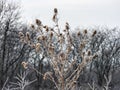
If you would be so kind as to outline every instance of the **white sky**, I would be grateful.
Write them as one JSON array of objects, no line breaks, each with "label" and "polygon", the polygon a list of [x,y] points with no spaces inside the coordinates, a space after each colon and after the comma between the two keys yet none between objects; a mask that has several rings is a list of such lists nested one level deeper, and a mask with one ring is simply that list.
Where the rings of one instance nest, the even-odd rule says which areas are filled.
[{"label": "white sky", "polygon": [[116,26],[120,26],[120,0],[21,0],[23,17],[23,20],[27,22],[30,22],[37,18],[39,18],[42,22],[43,20],[43,24],[49,24],[49,25],[53,24],[52,21],[53,10],[55,7],[58,8],[59,12],[59,18],[61,23],[64,24],[65,24],[66,21],[69,22],[72,27],[82,26],[86,26],[103,25],[112,26],[112,27]]}]

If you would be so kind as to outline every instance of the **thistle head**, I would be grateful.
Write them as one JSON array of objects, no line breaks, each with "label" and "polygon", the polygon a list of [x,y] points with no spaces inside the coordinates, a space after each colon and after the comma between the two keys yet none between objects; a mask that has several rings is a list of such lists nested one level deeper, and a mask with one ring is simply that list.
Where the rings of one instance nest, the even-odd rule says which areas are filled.
[{"label": "thistle head", "polygon": [[36,19],[36,23],[39,27],[42,23],[39,19]]},{"label": "thistle head", "polygon": [[19,36],[22,37],[25,35],[21,32],[19,32]]},{"label": "thistle head", "polygon": [[92,35],[93,38],[96,34],[98,32],[95,30]]},{"label": "thistle head", "polygon": [[57,8],[54,8],[54,13],[57,14],[58,12]]},{"label": "thistle head", "polygon": [[21,64],[25,70],[26,69],[28,68],[28,62],[24,62],[24,60]]},{"label": "thistle head", "polygon": [[35,27],[32,23],[31,26],[32,30],[36,29],[35,28]]},{"label": "thistle head", "polygon": [[77,34],[77,36],[80,36],[80,30]]},{"label": "thistle head", "polygon": [[84,34],[87,34],[87,29],[85,29],[84,32]]},{"label": "thistle head", "polygon": [[65,29],[68,30],[70,29],[69,23],[67,22],[66,21]]},{"label": "thistle head", "polygon": [[35,47],[36,52],[39,52],[40,50],[40,43],[37,43]]}]

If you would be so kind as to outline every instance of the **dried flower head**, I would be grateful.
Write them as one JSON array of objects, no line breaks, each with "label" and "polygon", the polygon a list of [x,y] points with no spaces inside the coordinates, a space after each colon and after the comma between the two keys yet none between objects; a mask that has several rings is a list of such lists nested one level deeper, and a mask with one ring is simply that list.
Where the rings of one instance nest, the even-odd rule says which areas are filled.
[{"label": "dried flower head", "polygon": [[50,54],[54,54],[54,47],[52,46],[51,45],[48,49],[48,50]]},{"label": "dried flower head", "polygon": [[96,34],[98,32],[95,30],[92,35],[93,38]]},{"label": "dried flower head", "polygon": [[36,19],[36,23],[39,27],[42,23],[39,19]]},{"label": "dried flower head", "polygon": [[60,33],[60,36],[62,36],[62,33]]},{"label": "dried flower head", "polygon": [[59,54],[59,56],[61,60],[65,60],[65,52],[64,54],[63,52]]},{"label": "dried flower head", "polygon": [[66,30],[69,30],[70,28],[69,24],[68,23],[67,21],[66,23],[66,27],[65,25]]},{"label": "dried flower head", "polygon": [[53,37],[53,33],[51,31],[50,35],[51,39]]},{"label": "dried flower head", "polygon": [[99,56],[95,54],[93,57],[93,59],[97,58]]},{"label": "dried flower head", "polygon": [[52,28],[49,30],[54,31],[54,29]]},{"label": "dried flower head", "polygon": [[20,41],[23,42],[24,40],[24,34],[21,32],[19,32]]},{"label": "dried flower head", "polygon": [[55,23],[56,21],[57,14],[54,14],[52,19]]},{"label": "dried flower head", "polygon": [[65,28],[63,31],[66,32]]},{"label": "dried flower head", "polygon": [[37,39],[39,42],[41,40],[41,36],[38,36]]},{"label": "dried flower head", "polygon": [[35,44],[33,44],[29,45],[33,48],[35,48]]},{"label": "dried flower head", "polygon": [[35,28],[35,27],[32,23],[31,26],[32,30],[36,29]]},{"label": "dried flower head", "polygon": [[82,56],[85,56],[85,52],[84,53],[83,51]]},{"label": "dried flower head", "polygon": [[72,50],[71,46],[68,46],[67,49],[67,53],[68,53]]},{"label": "dried flower head", "polygon": [[21,32],[19,32],[19,37],[24,37],[24,34]]},{"label": "dried flower head", "polygon": [[84,33],[85,34],[87,34],[87,30],[85,28]]},{"label": "dried flower head", "polygon": [[90,56],[91,55],[91,51],[89,50],[88,49],[87,55]]},{"label": "dried flower head", "polygon": [[47,78],[47,74],[45,73],[43,77],[44,80],[48,79]]},{"label": "dried flower head", "polygon": [[24,69],[27,69],[28,67],[28,62],[23,62],[21,63]]},{"label": "dried flower head", "polygon": [[80,49],[84,48],[85,44],[83,43],[80,44]]},{"label": "dried flower head", "polygon": [[87,64],[90,60],[90,57],[88,56],[85,56],[84,58],[86,63],[87,61]]},{"label": "dried flower head", "polygon": [[36,52],[39,52],[40,50],[40,43],[37,43],[35,47]]},{"label": "dried flower head", "polygon": [[48,26],[46,25],[44,26],[42,27],[45,28]]},{"label": "dried flower head", "polygon": [[77,34],[77,36],[80,36],[80,30]]},{"label": "dried flower head", "polygon": [[47,78],[51,78],[52,76],[52,72],[47,72],[43,75],[43,79],[46,80]]},{"label": "dried flower head", "polygon": [[27,42],[30,41],[30,36],[29,32],[26,32],[26,40]]},{"label": "dried flower head", "polygon": [[54,13],[57,14],[58,12],[57,8],[54,8]]},{"label": "dried flower head", "polygon": [[41,37],[43,41],[46,40],[46,36],[43,36]]},{"label": "dried flower head", "polygon": [[47,25],[46,28],[45,28],[48,33],[49,29]]}]

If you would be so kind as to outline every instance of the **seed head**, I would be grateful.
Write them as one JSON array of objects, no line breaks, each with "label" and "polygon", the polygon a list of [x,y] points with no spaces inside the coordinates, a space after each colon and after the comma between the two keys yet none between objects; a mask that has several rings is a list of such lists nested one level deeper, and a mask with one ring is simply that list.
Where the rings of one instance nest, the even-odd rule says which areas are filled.
[{"label": "seed head", "polygon": [[63,31],[66,32],[65,28]]},{"label": "seed head", "polygon": [[55,23],[57,15],[55,14],[54,14],[52,19]]},{"label": "seed head", "polygon": [[95,54],[93,57],[93,59],[97,58],[99,56]]},{"label": "seed head", "polygon": [[36,19],[36,23],[39,27],[42,23],[39,19]]},{"label": "seed head", "polygon": [[29,32],[26,32],[26,42],[30,41],[30,36]]},{"label": "seed head", "polygon": [[39,42],[41,40],[41,36],[38,36],[37,39]]},{"label": "seed head", "polygon": [[46,80],[47,78],[51,78],[52,76],[52,72],[47,72],[43,75],[43,79]]},{"label": "seed head", "polygon": [[85,28],[84,33],[85,34],[87,34],[87,30]]},{"label": "seed head", "polygon": [[50,35],[51,39],[53,37],[53,33],[51,31]]},{"label": "seed head", "polygon": [[69,30],[70,28],[68,22],[66,22],[66,27],[65,25],[66,30]]},{"label": "seed head", "polygon": [[21,63],[24,69],[27,69],[28,67],[28,63],[27,62],[23,62]]},{"label": "seed head", "polygon": [[21,32],[19,32],[20,41],[23,42],[24,40],[24,34]]},{"label": "seed head", "polygon": [[82,56],[85,56],[85,52],[82,52]]},{"label": "seed head", "polygon": [[41,37],[44,42],[46,39],[46,38],[47,37],[43,36]]},{"label": "seed head", "polygon": [[95,30],[92,35],[93,38],[96,34],[98,32]]},{"label": "seed head", "polygon": [[80,49],[84,48],[85,44],[84,46],[84,43],[81,43],[80,45]]},{"label": "seed head", "polygon": [[54,53],[54,47],[52,46],[51,45],[48,49],[49,53],[52,54]]},{"label": "seed head", "polygon": [[77,34],[77,36],[80,36],[80,30]]},{"label": "seed head", "polygon": [[54,8],[54,13],[57,14],[58,12],[57,8]]},{"label": "seed head", "polygon": [[91,51],[89,50],[87,53],[88,57],[89,56],[91,55]]},{"label": "seed head", "polygon": [[45,28],[48,33],[49,29],[47,25],[46,28]]},{"label": "seed head", "polygon": [[45,28],[48,26],[46,25],[44,26],[42,27]]},{"label": "seed head", "polygon": [[65,53],[60,53],[59,57],[63,60],[65,60]]},{"label": "seed head", "polygon": [[35,48],[35,44],[31,44],[31,47],[34,48]]},{"label": "seed head", "polygon": [[30,36],[29,32],[26,32],[26,36],[30,38]]},{"label": "seed head", "polygon": [[47,74],[44,74],[43,79],[46,80],[47,78]]},{"label": "seed head", "polygon": [[31,27],[34,31],[35,28],[36,27],[32,24],[31,23]]},{"label": "seed head", "polygon": [[60,36],[62,36],[62,33],[60,33]]},{"label": "seed head", "polygon": [[52,29],[51,27],[51,31],[54,31],[53,27]]},{"label": "seed head", "polygon": [[47,25],[46,25],[42,27],[45,28],[45,29],[48,33],[49,29]]},{"label": "seed head", "polygon": [[24,34],[21,32],[19,32],[19,36],[22,37],[24,37]]},{"label": "seed head", "polygon": [[40,51],[40,43],[37,43],[35,47],[37,53],[38,52]]},{"label": "seed head", "polygon": [[71,46],[68,46],[67,49],[68,54],[72,49],[71,50]]}]

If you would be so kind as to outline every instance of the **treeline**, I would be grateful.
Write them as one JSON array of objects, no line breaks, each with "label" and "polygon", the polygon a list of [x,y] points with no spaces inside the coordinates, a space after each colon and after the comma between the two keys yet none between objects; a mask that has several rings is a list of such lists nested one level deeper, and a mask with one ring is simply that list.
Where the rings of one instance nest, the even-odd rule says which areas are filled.
[{"label": "treeline", "polygon": [[35,20],[35,24],[29,26],[20,21],[21,17],[20,12],[20,7],[14,3],[9,2],[5,0],[1,0],[0,3],[0,90],[119,90],[120,86],[120,76],[119,78],[120,70],[120,29],[116,28],[110,29],[106,27],[86,28],[76,28],[75,30],[71,30],[70,26],[67,21],[63,30],[59,27],[59,21],[57,17],[59,12],[55,7],[52,19],[54,23],[53,28],[47,25],[43,25],[42,21],[38,19]]}]

